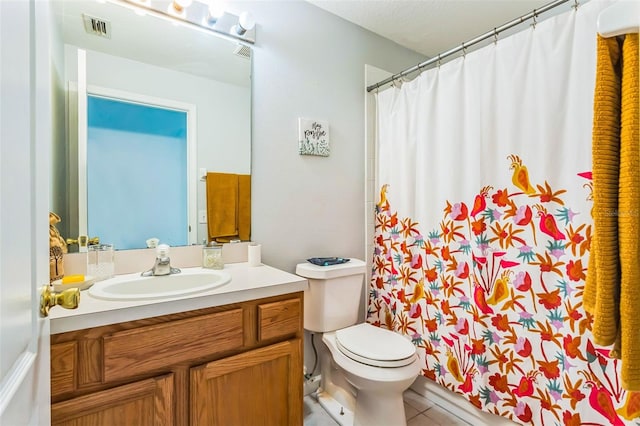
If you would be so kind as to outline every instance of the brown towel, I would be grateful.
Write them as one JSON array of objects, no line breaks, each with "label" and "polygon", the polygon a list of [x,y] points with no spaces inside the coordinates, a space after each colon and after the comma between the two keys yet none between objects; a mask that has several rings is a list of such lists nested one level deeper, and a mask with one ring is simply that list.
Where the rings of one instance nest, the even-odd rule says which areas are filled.
[{"label": "brown towel", "polygon": [[250,240],[251,222],[251,176],[221,173],[208,173],[206,182],[207,186],[207,216],[209,241],[227,242],[236,239],[245,241]]},{"label": "brown towel", "polygon": [[592,150],[593,194],[594,203],[592,213],[594,225],[587,278],[584,295],[584,308],[594,315],[593,332],[596,344],[607,346],[614,345],[612,355],[622,359],[621,374],[623,388],[629,390],[640,391],[640,318],[636,307],[640,294],[640,195],[640,143],[639,120],[640,110],[639,89],[638,34],[627,34],[621,44],[618,38],[598,38],[598,43]]},{"label": "brown towel", "polygon": [[208,233],[210,241],[220,237],[228,237],[238,235],[238,175],[234,174],[216,173],[207,173],[206,182],[207,214]]}]

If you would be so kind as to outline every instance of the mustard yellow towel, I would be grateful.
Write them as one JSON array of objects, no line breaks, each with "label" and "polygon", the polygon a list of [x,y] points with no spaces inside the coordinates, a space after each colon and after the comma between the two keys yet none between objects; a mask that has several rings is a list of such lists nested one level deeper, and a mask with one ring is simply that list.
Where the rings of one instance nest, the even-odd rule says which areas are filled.
[{"label": "mustard yellow towel", "polygon": [[238,178],[239,187],[238,218],[238,238],[243,241],[247,241],[250,240],[251,230],[251,175],[239,175]]},{"label": "mustard yellow towel", "polygon": [[616,338],[619,320],[618,309],[619,289],[618,240],[618,221],[615,215],[618,205],[619,146],[620,142],[619,128],[620,112],[620,87],[619,66],[620,53],[617,39],[598,37],[592,144],[593,207],[592,212],[594,224],[584,299],[584,307],[596,316],[593,326],[593,332],[596,343],[602,345],[612,345]]},{"label": "mustard yellow towel", "polygon": [[209,241],[222,237],[236,236],[238,233],[238,175],[234,174],[218,173],[207,173],[206,180],[207,221]]},{"label": "mustard yellow towel", "polygon": [[618,39],[598,37],[598,42],[592,149],[593,195],[594,203],[592,213],[594,224],[584,299],[584,308],[594,315],[593,332],[595,343],[606,346],[614,345],[613,355],[622,359],[621,375],[623,387],[628,390],[640,390],[640,320],[637,307],[640,296],[640,135],[638,128],[640,112],[639,85],[638,34],[625,35],[623,42]]}]

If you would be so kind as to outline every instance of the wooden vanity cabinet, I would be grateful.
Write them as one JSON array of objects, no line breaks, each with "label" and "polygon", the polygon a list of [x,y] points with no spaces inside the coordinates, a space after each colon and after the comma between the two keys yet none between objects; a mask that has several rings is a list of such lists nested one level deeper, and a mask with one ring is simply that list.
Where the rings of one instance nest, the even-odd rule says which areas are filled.
[{"label": "wooden vanity cabinet", "polygon": [[303,292],[268,298],[51,335],[51,365],[52,425],[215,425],[233,426],[274,425],[302,425],[302,326]]}]

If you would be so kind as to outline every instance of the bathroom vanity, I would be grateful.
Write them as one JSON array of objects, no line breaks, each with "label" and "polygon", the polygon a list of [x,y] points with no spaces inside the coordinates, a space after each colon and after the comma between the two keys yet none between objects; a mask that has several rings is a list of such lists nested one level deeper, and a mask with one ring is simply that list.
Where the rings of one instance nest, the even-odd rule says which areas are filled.
[{"label": "bathroom vanity", "polygon": [[233,278],[230,283],[207,292],[169,300],[133,301],[110,301],[94,299],[83,291],[79,308],[73,311],[58,309],[51,315],[51,366],[52,424],[214,425],[302,425],[302,378],[303,294],[308,282],[297,276],[266,266],[249,268],[245,262],[224,266]]}]

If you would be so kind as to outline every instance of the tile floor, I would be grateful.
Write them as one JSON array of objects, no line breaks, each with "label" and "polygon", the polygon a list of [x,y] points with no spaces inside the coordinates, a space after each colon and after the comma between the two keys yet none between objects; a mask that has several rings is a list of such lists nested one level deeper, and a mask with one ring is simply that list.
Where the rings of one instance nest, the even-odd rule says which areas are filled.
[{"label": "tile floor", "polygon": [[[417,393],[411,390],[407,390],[404,395],[405,407],[405,412],[407,420],[407,426],[469,426],[469,424],[437,405],[427,400]],[[338,425],[324,410],[311,394],[304,397],[304,426],[334,426]]]}]

